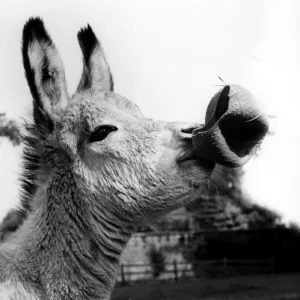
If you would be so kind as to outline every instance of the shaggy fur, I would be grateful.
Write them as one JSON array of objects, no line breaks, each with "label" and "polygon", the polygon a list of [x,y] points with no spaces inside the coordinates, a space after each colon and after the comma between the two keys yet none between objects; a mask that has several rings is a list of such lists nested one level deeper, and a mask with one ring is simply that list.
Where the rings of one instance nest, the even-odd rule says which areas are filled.
[{"label": "shaggy fur", "polygon": [[[142,221],[150,221],[172,209],[196,199],[209,182],[212,170],[204,168],[200,162],[195,161],[191,134],[198,124],[168,123],[144,118],[135,104],[125,98],[113,93],[113,80],[101,47],[90,26],[79,31],[78,38],[83,54],[83,74],[76,93],[71,98],[67,93],[63,66],[57,50],[40,18],[28,20],[24,27],[22,52],[26,77],[33,99],[33,124],[26,125],[28,134],[24,137],[25,147],[24,154],[23,189],[21,208],[11,213],[13,221],[4,222],[8,233],[0,247],[0,299],[22,300],[27,299],[109,299],[119,271],[120,256],[135,226]],[[100,131],[101,125],[110,125],[118,129],[111,132]],[[93,133],[93,142],[89,142]]]}]

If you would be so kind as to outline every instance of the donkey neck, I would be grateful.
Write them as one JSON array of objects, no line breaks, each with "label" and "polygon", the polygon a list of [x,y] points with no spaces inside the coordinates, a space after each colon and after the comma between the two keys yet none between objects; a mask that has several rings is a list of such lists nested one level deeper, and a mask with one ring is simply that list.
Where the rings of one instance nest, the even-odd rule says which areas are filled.
[{"label": "donkey neck", "polygon": [[[113,289],[119,270],[119,263],[122,252],[131,235],[129,226],[112,212],[103,207],[99,198],[96,204],[95,199],[91,199],[79,190],[71,172],[54,173],[49,181],[46,189],[38,190],[37,196],[41,199],[37,199],[38,206],[33,214],[24,224],[23,232],[31,232],[26,236],[25,246],[18,256],[16,267],[21,272],[28,270],[27,278],[41,286],[46,295],[53,295],[53,299],[59,299],[64,296],[74,299],[108,299]],[[34,267],[35,272],[31,272]]]}]

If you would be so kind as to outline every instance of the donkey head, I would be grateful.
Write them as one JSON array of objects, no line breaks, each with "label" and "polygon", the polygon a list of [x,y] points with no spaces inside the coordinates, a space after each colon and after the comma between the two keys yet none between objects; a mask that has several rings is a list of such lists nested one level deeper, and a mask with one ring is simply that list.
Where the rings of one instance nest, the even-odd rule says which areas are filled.
[{"label": "donkey head", "polygon": [[56,48],[40,19],[30,19],[25,26],[23,33],[23,59],[27,79],[33,99],[33,111],[34,125],[29,129],[31,136],[26,140],[38,155],[40,179],[48,180],[55,172],[68,172],[73,176],[77,186],[92,201],[98,202],[119,212],[134,215],[137,220],[141,217],[151,218],[197,196],[207,185],[215,165],[214,159],[200,159],[192,140],[194,130],[202,126],[196,124],[156,121],[144,117],[134,103],[114,93],[112,75],[101,46],[89,25],[78,32],[78,39],[83,55],[83,73],[76,92],[72,97],[68,95],[63,64]]}]

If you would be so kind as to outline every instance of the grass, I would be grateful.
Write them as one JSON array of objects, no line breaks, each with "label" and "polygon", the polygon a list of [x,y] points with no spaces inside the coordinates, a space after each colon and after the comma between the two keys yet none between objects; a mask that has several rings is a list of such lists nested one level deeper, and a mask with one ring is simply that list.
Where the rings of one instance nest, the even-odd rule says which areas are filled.
[{"label": "grass", "polygon": [[223,279],[201,279],[187,280],[176,282],[166,282],[156,281],[135,283],[131,285],[123,286],[117,285],[112,296],[111,300],[199,300],[197,299],[206,300],[300,300],[300,274],[282,274],[278,275],[256,276],[239,277]]}]

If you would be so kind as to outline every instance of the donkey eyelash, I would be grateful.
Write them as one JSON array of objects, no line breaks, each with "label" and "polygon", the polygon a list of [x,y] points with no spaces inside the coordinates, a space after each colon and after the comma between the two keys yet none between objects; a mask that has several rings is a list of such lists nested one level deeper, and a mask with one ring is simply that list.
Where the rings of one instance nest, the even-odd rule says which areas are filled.
[{"label": "donkey eyelash", "polygon": [[101,125],[97,127],[96,128],[90,135],[88,142],[91,143],[101,141],[105,139],[111,132],[116,131],[119,129],[115,126],[111,125]]}]

